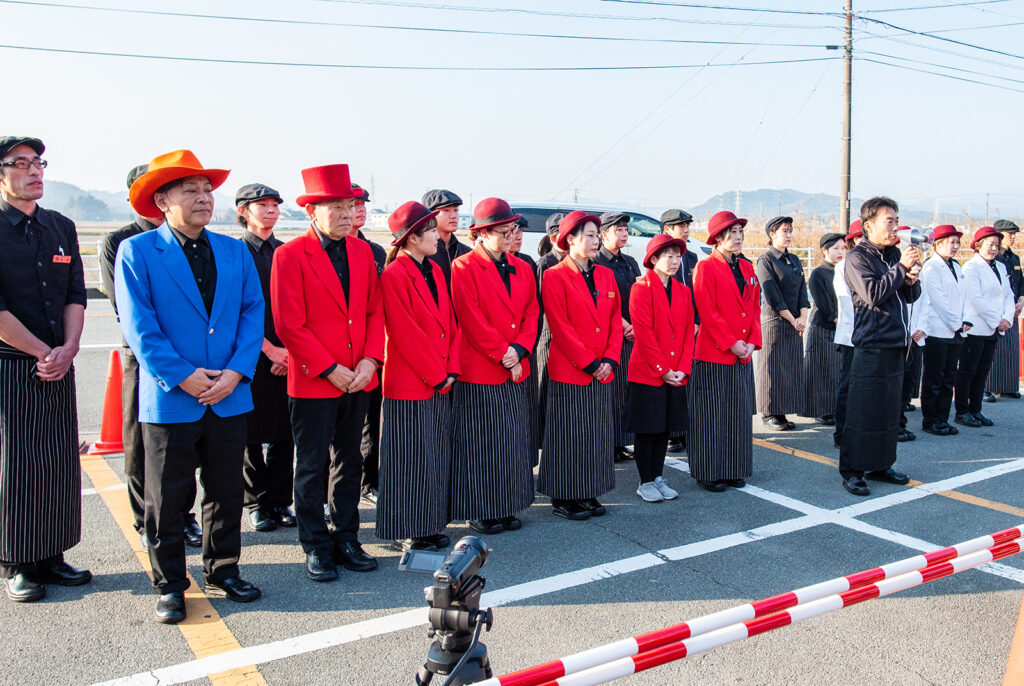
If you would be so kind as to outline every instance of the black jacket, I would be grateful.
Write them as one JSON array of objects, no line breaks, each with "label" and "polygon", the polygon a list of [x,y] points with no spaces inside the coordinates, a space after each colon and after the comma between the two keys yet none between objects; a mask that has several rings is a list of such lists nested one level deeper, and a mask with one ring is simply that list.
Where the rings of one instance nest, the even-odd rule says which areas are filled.
[{"label": "black jacket", "polygon": [[844,272],[850,290],[854,313],[854,324],[852,340],[854,348],[888,348],[905,347],[910,344],[909,319],[906,304],[920,299],[921,287],[919,281],[911,285],[906,282],[907,270],[900,262],[901,252],[896,246],[880,247],[865,239],[849,252]]},{"label": "black jacket", "polygon": [[838,303],[833,284],[835,272],[835,265],[826,262],[812,271],[809,280],[809,289],[813,302],[810,314],[810,323],[821,328],[834,331],[836,327],[835,320],[838,316]]}]

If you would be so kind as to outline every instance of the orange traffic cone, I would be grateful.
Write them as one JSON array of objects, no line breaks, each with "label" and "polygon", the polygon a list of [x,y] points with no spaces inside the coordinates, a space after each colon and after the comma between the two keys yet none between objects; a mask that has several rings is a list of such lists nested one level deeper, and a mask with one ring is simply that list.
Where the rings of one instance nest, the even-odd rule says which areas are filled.
[{"label": "orange traffic cone", "polygon": [[123,373],[120,359],[119,351],[115,349],[111,352],[107,378],[101,427],[100,439],[89,448],[88,454],[95,455],[100,455],[120,453],[124,452],[122,428],[122,389]]}]

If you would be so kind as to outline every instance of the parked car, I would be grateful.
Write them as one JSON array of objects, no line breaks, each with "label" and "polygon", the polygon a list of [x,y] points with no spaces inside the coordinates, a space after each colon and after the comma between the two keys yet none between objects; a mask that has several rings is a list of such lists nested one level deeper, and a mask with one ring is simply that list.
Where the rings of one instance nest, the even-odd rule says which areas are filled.
[{"label": "parked car", "polygon": [[[630,216],[629,229],[629,239],[624,251],[642,264],[648,241],[661,232],[661,226],[658,220],[647,215],[627,209],[566,204],[562,205],[550,204],[518,204],[512,203],[513,211],[522,215],[528,220],[528,226],[524,234],[522,251],[536,258],[537,248],[544,233],[546,220],[553,213],[567,214],[574,210],[583,210],[596,215],[611,211],[624,212]],[[703,259],[711,254],[712,248],[700,240],[690,237],[688,241],[688,249],[697,255],[698,259]]]}]

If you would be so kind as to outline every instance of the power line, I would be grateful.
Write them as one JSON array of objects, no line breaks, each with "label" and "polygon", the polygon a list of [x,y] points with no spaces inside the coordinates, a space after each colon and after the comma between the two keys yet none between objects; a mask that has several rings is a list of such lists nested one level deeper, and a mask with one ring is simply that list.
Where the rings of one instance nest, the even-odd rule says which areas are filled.
[{"label": "power line", "polygon": [[1013,83],[1024,84],[1024,80],[984,73],[973,70],[937,63],[909,58],[879,52],[860,50],[859,55],[871,55],[888,59],[893,59],[906,62],[950,70],[977,76],[1013,82]]},{"label": "power line", "polygon": [[920,73],[976,84],[1013,92],[1024,93],[1024,89],[1019,89],[957,76],[931,71],[909,66],[890,63],[872,58],[855,58],[860,61],[867,62]]},{"label": "power line", "polygon": [[926,45],[893,35],[889,35],[872,33],[862,29],[858,29],[859,32],[867,34],[868,38],[862,38],[857,41],[876,38],[920,49],[939,53],[999,66],[1007,69],[1020,70],[1024,69],[1024,65],[1009,63],[978,54],[969,54],[934,45]]},{"label": "power line", "polygon": [[900,12],[929,9],[949,8],[975,6],[979,5],[996,4],[1007,2],[1007,0],[979,0],[971,2],[961,2],[944,4],[919,6],[899,8],[890,8],[864,11],[865,13],[874,14],[883,13]]},{"label": "power line", "polygon": [[[794,10],[771,8],[762,8],[716,5],[697,3],[689,3],[648,0],[600,0],[604,2],[617,3],[629,5],[647,5],[673,7],[733,11],[743,11],[757,13],[766,13],[798,15],[827,16],[831,17],[842,16],[841,12]],[[1005,1],[1003,0],[986,0],[990,1]]]},{"label": "power line", "polygon": [[969,43],[926,32],[914,30],[899,26],[877,19],[857,15],[859,20],[863,21],[870,22],[908,33],[922,36],[971,48],[1018,59],[1024,60],[1024,55],[1020,55]]}]

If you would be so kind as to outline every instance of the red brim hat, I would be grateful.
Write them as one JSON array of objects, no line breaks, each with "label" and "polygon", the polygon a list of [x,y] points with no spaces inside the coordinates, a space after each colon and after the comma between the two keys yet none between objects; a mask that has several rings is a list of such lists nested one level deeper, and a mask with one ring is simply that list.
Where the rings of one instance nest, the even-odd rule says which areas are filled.
[{"label": "red brim hat", "polygon": [[996,231],[992,226],[986,226],[979,229],[974,235],[970,246],[972,250],[976,250],[977,243],[986,238],[993,236],[998,236],[1001,242],[1003,236],[1001,232]]},{"label": "red brim hat", "polygon": [[564,252],[568,251],[568,238],[570,234],[578,228],[585,226],[589,222],[593,222],[598,228],[602,224],[599,217],[585,212],[581,210],[574,210],[565,216],[560,223],[558,233],[555,242],[557,247]]},{"label": "red brim hat", "polygon": [[712,216],[708,224],[708,233],[707,242],[712,244],[717,236],[731,227],[738,224],[742,227],[747,226],[747,219],[743,218],[738,218],[734,213],[727,211],[721,211]]},{"label": "red brim hat", "polygon": [[681,253],[685,253],[687,249],[687,242],[664,233],[656,236],[649,241],[646,249],[646,253],[643,262],[643,266],[648,269],[653,269],[653,264],[658,253],[670,247],[676,246],[680,248]]},{"label": "red brim hat", "polygon": [[153,196],[157,190],[170,182],[194,176],[204,176],[209,180],[213,189],[220,187],[229,175],[229,170],[204,168],[191,150],[183,149],[157,156],[150,162],[147,172],[135,180],[129,190],[129,200],[134,210],[143,217],[159,217],[163,214],[153,201]]},{"label": "red brim hat", "polygon": [[946,238],[954,236],[958,237],[962,237],[963,233],[959,231],[952,225],[941,225],[936,227],[932,232],[932,241],[934,242]]},{"label": "red brim hat", "polygon": [[423,204],[413,201],[408,201],[395,210],[388,218],[388,224],[393,236],[392,246],[399,247],[405,244],[412,234],[431,219],[437,216],[440,210],[429,211]]},{"label": "red brim hat", "polygon": [[861,220],[858,219],[851,223],[845,238],[847,242],[863,236],[863,232]]}]

